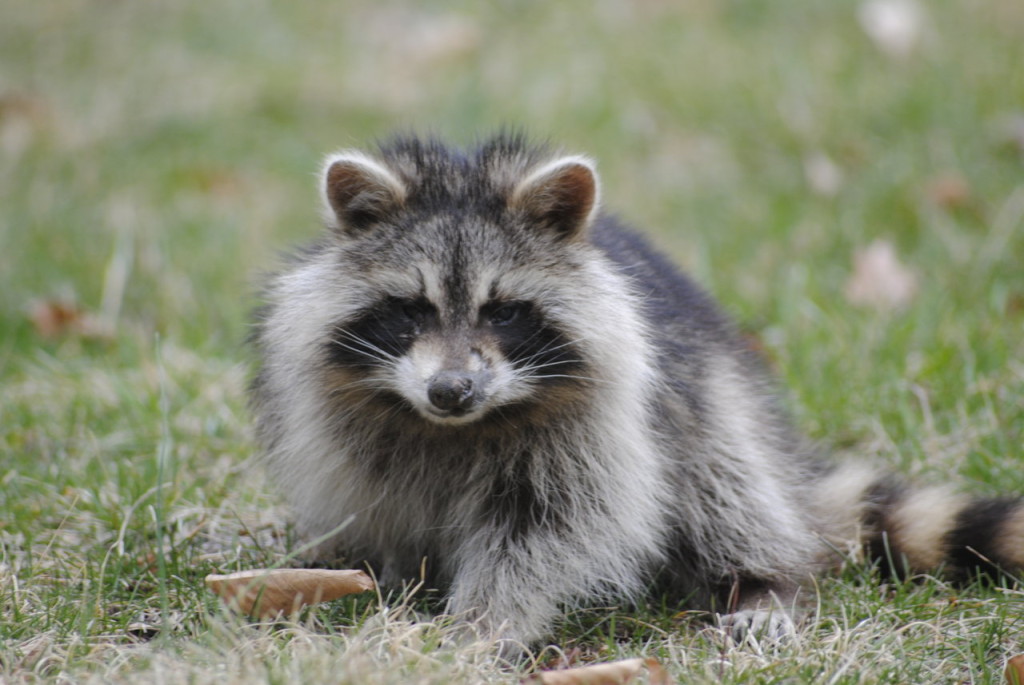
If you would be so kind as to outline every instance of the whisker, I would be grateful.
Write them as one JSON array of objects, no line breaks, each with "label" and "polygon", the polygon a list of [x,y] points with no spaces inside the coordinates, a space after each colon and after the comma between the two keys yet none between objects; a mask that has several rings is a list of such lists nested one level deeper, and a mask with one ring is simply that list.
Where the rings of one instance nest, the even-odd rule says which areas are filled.
[{"label": "whisker", "polygon": [[398,403],[394,404],[391,404],[376,414],[373,418],[373,422],[381,422],[384,420],[389,418],[394,415],[398,415],[401,407]]},{"label": "whisker", "polygon": [[564,360],[561,360],[537,364],[528,364],[523,366],[517,367],[521,372],[531,372],[535,370],[556,366],[576,364],[584,364],[585,362],[581,359],[568,359]]},{"label": "whisker", "polygon": [[330,395],[337,395],[353,389],[364,389],[372,391],[387,391],[392,389],[389,384],[378,379],[360,379],[338,385],[331,386]]},{"label": "whisker", "polygon": [[[393,358],[396,356],[378,345],[376,345],[367,340],[356,335],[352,332],[344,329],[341,332],[349,339],[354,342],[378,353],[384,357]],[[394,342],[398,342],[398,339],[392,335],[391,337]]]},{"label": "whisker", "polygon": [[346,336],[355,343],[355,345],[349,344],[337,338],[332,337],[331,343],[360,355],[382,362],[388,362],[397,360],[394,355],[375,345],[346,331],[340,331]]},{"label": "whisker", "polygon": [[561,378],[579,380],[612,385],[615,382],[610,380],[571,374],[544,374],[540,375],[531,375],[528,380],[537,380]]},{"label": "whisker", "polygon": [[525,371],[530,371],[551,366],[566,364],[583,364],[585,360],[579,359],[560,359],[550,360],[550,355],[558,350],[574,345],[578,340],[573,340],[557,345],[549,345],[532,354],[523,360],[524,363],[519,368]]},{"label": "whisker", "polygon": [[[550,343],[531,355],[530,358],[534,358],[540,355],[547,354],[583,341],[586,338],[577,338],[557,345]],[[518,345],[511,351],[510,356],[514,356],[529,343],[542,333],[544,329],[538,329],[529,337]]]}]

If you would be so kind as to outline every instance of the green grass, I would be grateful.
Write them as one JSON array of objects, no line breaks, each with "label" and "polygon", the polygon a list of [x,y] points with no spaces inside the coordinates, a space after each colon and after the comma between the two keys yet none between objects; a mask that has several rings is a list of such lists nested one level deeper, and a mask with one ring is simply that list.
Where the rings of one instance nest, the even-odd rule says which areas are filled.
[{"label": "green grass", "polygon": [[[16,0],[4,7],[0,40],[0,682],[518,682],[485,648],[453,645],[444,624],[423,619],[416,599],[337,601],[280,626],[251,626],[226,614],[201,585],[205,574],[281,563],[291,546],[286,513],[255,465],[244,396],[249,356],[243,343],[255,284],[283,248],[318,230],[313,174],[323,154],[399,130],[429,131],[466,143],[508,123],[597,158],[609,208],[645,229],[716,294],[762,344],[784,381],[800,425],[826,448],[887,463],[924,481],[955,480],[972,492],[1024,492],[1024,19],[1019,0],[925,3],[925,27],[919,47],[902,60],[882,53],[857,23],[858,2],[535,2],[471,4],[242,2],[112,3]],[[698,620],[658,607],[575,611],[557,635],[559,650],[582,649],[583,659],[654,655],[685,682],[1001,682],[1003,660],[1024,648],[1024,597],[1019,588],[950,587],[935,579],[888,584],[857,568],[821,580],[795,643],[763,649],[725,645]],[[889,239],[920,280],[920,294],[901,312],[853,307],[843,295],[854,252],[877,238]],[[35,302],[59,300],[103,321],[112,334],[43,336],[29,316]],[[816,192],[805,171],[807,160],[824,155],[842,172],[835,193]],[[961,178],[966,191],[950,200],[936,183]]]}]

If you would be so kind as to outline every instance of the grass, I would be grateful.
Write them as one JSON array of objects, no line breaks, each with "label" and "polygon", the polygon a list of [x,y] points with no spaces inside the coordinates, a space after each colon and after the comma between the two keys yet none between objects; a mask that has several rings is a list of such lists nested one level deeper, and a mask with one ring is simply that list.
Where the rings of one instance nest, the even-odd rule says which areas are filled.
[{"label": "grass", "polygon": [[[972,492],[1024,492],[1024,69],[1024,10],[1017,0],[925,3],[922,39],[906,57],[887,56],[861,28],[857,2],[585,2],[468,4],[248,2],[106,3],[8,2],[0,34],[0,680],[15,682],[517,682],[486,649],[449,644],[445,623],[424,619],[418,599],[337,601],[278,626],[251,626],[226,614],[201,585],[205,574],[281,563],[291,546],[286,513],[254,464],[244,396],[248,355],[243,343],[254,284],[284,246],[312,235],[318,226],[312,175],[323,153],[411,127],[466,143],[502,124],[515,124],[598,159],[608,206],[650,232],[756,335],[784,381],[800,424],[812,437],[847,457],[876,459],[925,481],[954,480]],[[698,620],[655,606],[574,611],[556,637],[559,650],[602,659],[653,654],[685,682],[1001,682],[1004,658],[1022,650],[1024,599],[1019,588],[950,587],[935,578],[893,584],[857,567],[820,580],[796,642],[772,648],[726,646]],[[896,313],[852,306],[843,295],[855,251],[877,238],[889,239],[920,280],[919,295]],[[39,303],[63,303],[80,326],[48,337],[31,318]],[[812,162],[824,159],[842,178],[823,187]]]}]

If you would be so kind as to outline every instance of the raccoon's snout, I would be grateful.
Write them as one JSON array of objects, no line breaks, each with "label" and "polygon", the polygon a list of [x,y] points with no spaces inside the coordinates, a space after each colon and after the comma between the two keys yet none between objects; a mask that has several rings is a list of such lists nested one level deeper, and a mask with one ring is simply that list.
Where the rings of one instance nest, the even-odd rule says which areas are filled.
[{"label": "raccoon's snout", "polygon": [[446,370],[438,373],[429,380],[427,390],[427,396],[431,404],[437,409],[454,416],[461,416],[476,406],[482,397],[481,380],[476,374],[459,371],[452,371]]}]

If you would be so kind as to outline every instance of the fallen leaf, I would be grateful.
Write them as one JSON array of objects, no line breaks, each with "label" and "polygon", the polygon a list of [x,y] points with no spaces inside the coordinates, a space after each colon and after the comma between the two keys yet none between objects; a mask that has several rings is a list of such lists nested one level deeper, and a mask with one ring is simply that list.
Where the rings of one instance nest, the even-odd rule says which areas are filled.
[{"label": "fallen leaf", "polygon": [[1002,115],[996,122],[995,127],[996,141],[1000,146],[1004,147],[1013,152],[1020,154],[1024,154],[1024,113],[1018,112]]},{"label": "fallen leaf", "polygon": [[417,23],[415,29],[406,36],[411,42],[407,48],[410,57],[427,68],[452,60],[463,58],[476,52],[482,44],[482,33],[478,25],[466,17],[453,14],[429,19]]},{"label": "fallen leaf", "polygon": [[858,18],[864,31],[881,51],[894,58],[906,58],[914,51],[920,41],[923,31],[924,13],[920,5],[913,0],[869,0],[859,5]]},{"label": "fallen leaf", "polygon": [[17,117],[23,117],[35,120],[43,121],[49,118],[49,109],[44,101],[40,96],[26,92],[8,92],[0,94],[0,121]]},{"label": "fallen leaf", "polygon": [[55,338],[67,335],[75,335],[88,338],[112,338],[112,332],[96,317],[69,301],[51,299],[34,301],[29,305],[28,316],[38,334],[45,338]]},{"label": "fallen leaf", "polygon": [[555,671],[549,671],[533,674],[521,682],[526,683],[538,683],[542,685],[622,685],[631,682],[646,671],[649,677],[648,682],[652,685],[669,685],[668,674],[658,661],[652,658],[636,658],[626,660]]},{"label": "fallen leaf", "polygon": [[559,652],[543,663],[543,670],[562,670],[572,668],[579,665],[584,654],[583,650],[579,646],[570,648],[569,651]]},{"label": "fallen leaf", "polygon": [[816,194],[828,197],[836,196],[845,181],[842,169],[828,156],[820,151],[804,157],[804,171],[806,180],[809,186]]},{"label": "fallen leaf", "polygon": [[212,574],[205,578],[206,585],[216,594],[226,601],[229,607],[245,615],[266,618],[282,614],[293,613],[303,606],[332,600],[347,595],[374,590],[376,586],[368,574],[358,570],[300,569],[258,569],[224,575]]},{"label": "fallen leaf", "polygon": [[52,126],[52,114],[46,102],[35,94],[23,92],[0,92],[0,148],[13,157],[19,156],[45,131]]},{"label": "fallen leaf", "polygon": [[933,178],[928,183],[926,189],[927,196],[936,205],[945,209],[951,210],[963,208],[970,205],[972,198],[972,193],[970,185],[962,176],[952,173],[947,173]]},{"label": "fallen leaf", "polygon": [[1009,685],[1024,685],[1024,654],[1020,654],[1012,657],[1008,661],[1005,670],[1005,677]]},{"label": "fallen leaf", "polygon": [[875,240],[868,247],[855,252],[853,262],[853,273],[845,285],[844,290],[845,297],[851,304],[869,307],[883,311],[899,309],[909,304],[916,295],[918,288],[918,280],[916,274],[899,261],[893,244],[885,240]]}]

